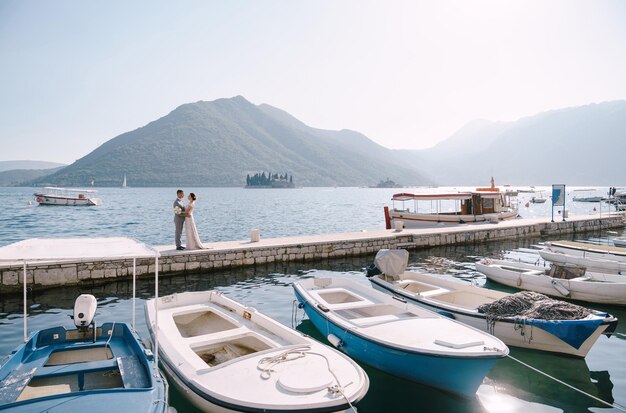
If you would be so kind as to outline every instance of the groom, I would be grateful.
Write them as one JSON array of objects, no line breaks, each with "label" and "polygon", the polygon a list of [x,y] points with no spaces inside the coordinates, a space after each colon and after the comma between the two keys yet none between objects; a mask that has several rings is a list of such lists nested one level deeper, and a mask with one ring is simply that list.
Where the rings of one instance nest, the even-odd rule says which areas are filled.
[{"label": "groom", "polygon": [[181,239],[183,227],[185,220],[185,216],[182,214],[186,211],[183,202],[184,192],[180,188],[177,192],[177,198],[174,202],[173,206],[174,212],[175,236],[176,250],[183,250],[186,248],[181,245]]}]

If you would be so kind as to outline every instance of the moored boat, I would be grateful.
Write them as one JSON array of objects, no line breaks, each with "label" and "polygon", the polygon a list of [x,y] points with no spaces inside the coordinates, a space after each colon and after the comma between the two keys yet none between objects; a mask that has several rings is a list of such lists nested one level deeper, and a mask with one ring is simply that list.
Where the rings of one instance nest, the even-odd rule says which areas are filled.
[{"label": "moored boat", "polygon": [[277,322],[250,307],[244,306],[226,297],[218,291],[180,293],[147,301],[145,305],[146,318],[152,337],[158,330],[162,364],[171,381],[192,404],[204,411],[235,412],[332,412],[345,410],[364,396],[369,388],[369,380],[362,368],[343,354]]},{"label": "moored boat", "polygon": [[47,260],[77,260],[103,258],[120,259],[158,257],[158,252],[138,242],[125,238],[33,239],[23,241],[0,248],[0,261],[24,261],[23,283],[24,289],[24,343],[15,350],[0,370],[0,411],[15,412],[69,412],[88,411],[93,413],[119,411],[162,413],[168,411],[167,383],[158,370],[158,359],[140,340],[134,329],[134,306],[132,312],[132,326],[120,321],[107,322],[97,326],[95,320],[97,304],[95,296],[85,294],[79,296],[75,303],[73,317],[75,328],[69,329],[62,325],[42,329],[29,336],[27,330],[26,295],[27,287],[25,282],[28,264],[34,261]]},{"label": "moored boat", "polygon": [[[374,287],[388,293],[396,295],[431,310],[492,334],[499,338],[507,345],[580,357],[585,357],[600,335],[611,333],[617,325],[617,319],[607,313],[591,310],[584,311],[581,317],[574,319],[565,316],[571,313],[569,311],[559,318],[534,318],[527,315],[532,308],[532,313],[540,313],[542,307],[528,298],[453,281],[427,274],[406,271],[400,275],[392,276],[381,274],[371,277],[370,280]],[[516,304],[523,303],[529,306],[511,306],[513,311],[505,315],[492,314],[489,310],[490,306],[506,306],[507,302]],[[546,303],[546,308],[555,304],[552,299],[538,298]],[[574,306],[568,303],[561,305]]]},{"label": "moored boat", "polygon": [[[514,199],[517,195],[517,191],[502,191],[493,185],[487,188],[478,188],[474,191],[451,193],[400,193],[392,195],[392,209],[386,206],[384,210],[387,229],[395,228],[396,222],[401,221],[405,228],[416,228],[443,224],[448,225],[454,225],[470,223],[495,222],[517,218],[518,214],[517,204]],[[397,202],[401,203],[399,207],[395,206]]]},{"label": "moored boat", "polygon": [[614,246],[624,248],[626,248],[626,237],[617,237],[619,238],[614,238],[612,241],[614,245]]},{"label": "moored boat", "polygon": [[466,397],[472,397],[488,371],[498,359],[508,354],[508,347],[498,339],[488,334],[412,304],[407,303],[403,298],[393,297],[351,280],[336,278],[310,278],[294,283],[293,287],[297,299],[303,306],[306,313],[315,326],[335,346],[353,358],[393,375],[441,389],[445,391]]},{"label": "moored boat", "polygon": [[42,191],[34,193],[35,201],[40,205],[82,206],[96,206],[102,204],[101,199],[93,196],[97,192],[96,190],[78,189],[71,189],[56,187],[44,187]]},{"label": "moored boat", "polygon": [[618,305],[626,305],[626,277],[619,275],[589,272],[584,268],[563,266],[554,264],[549,268],[529,264],[506,261],[487,259],[476,263],[476,269],[491,280],[511,287],[533,291],[552,296],[595,303]]}]

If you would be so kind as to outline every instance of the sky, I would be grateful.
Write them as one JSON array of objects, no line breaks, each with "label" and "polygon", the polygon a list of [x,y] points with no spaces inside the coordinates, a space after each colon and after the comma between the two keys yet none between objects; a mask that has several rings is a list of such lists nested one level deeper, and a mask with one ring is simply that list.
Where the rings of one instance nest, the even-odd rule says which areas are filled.
[{"label": "sky", "polygon": [[328,129],[353,129],[389,148],[420,149],[433,146],[473,119],[513,120],[547,110],[626,98],[626,2],[620,0],[484,1],[463,0],[401,1],[328,0],[278,1],[135,1],[1,0],[0,5],[0,160],[32,159],[71,163],[114,137],[162,117],[181,104],[242,95],[255,104],[266,103],[281,108],[311,126]]}]

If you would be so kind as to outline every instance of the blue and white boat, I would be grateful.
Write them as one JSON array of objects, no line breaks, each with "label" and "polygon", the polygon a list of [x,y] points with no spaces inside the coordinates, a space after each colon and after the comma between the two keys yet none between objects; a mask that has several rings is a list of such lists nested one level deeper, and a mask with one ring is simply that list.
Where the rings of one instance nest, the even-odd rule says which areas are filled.
[{"label": "blue and white boat", "polygon": [[584,358],[602,334],[610,334],[616,329],[618,319],[605,312],[590,310],[588,314],[577,319],[548,319],[530,318],[520,314],[493,316],[479,310],[480,306],[488,305],[503,299],[510,299],[511,294],[479,287],[426,274],[408,271],[396,277],[381,275],[373,276],[370,280],[374,287],[388,293],[397,295],[423,307],[494,335],[510,346],[514,346]]},{"label": "blue and white boat", "polygon": [[[168,411],[167,382],[163,379],[158,369],[158,357],[141,342],[134,328],[135,314],[133,305],[132,316],[132,326],[122,322],[107,322],[97,326],[95,319],[97,304],[95,296],[86,294],[79,296],[75,304],[73,317],[75,328],[67,328],[61,325],[39,330],[29,335],[27,327],[26,285],[28,264],[40,260],[63,260],[68,262],[104,258],[124,259],[144,257],[154,257],[157,261],[159,253],[146,245],[127,238],[80,238],[76,239],[34,239],[23,241],[0,248],[0,261],[23,261],[24,311],[24,343],[14,350],[0,369],[0,412],[11,412],[132,412],[161,413]],[[135,293],[133,276],[133,304]]]},{"label": "blue and white boat", "polygon": [[507,355],[509,350],[503,342],[488,334],[412,304],[401,298],[393,297],[352,280],[336,278],[311,278],[293,284],[295,295],[313,324],[336,347],[355,359],[391,374],[465,397],[473,397],[488,371],[497,360]]}]

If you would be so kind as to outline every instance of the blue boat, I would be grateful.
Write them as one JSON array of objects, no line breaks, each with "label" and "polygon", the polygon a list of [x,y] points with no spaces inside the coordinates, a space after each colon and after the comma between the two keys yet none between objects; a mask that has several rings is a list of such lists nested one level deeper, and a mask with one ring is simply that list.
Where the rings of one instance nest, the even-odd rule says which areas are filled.
[{"label": "blue boat", "polygon": [[155,370],[154,358],[150,350],[146,349],[126,323],[105,323],[96,329],[95,341],[92,331],[81,332],[77,329],[68,329],[59,326],[41,330],[32,335],[27,342],[18,347],[8,360],[0,369],[0,411],[5,412],[120,412],[124,411],[157,413],[167,411],[167,395],[165,382]]},{"label": "blue boat", "polygon": [[[151,247],[130,238],[106,238],[30,239],[0,248],[0,261],[23,261],[24,343],[14,350],[0,369],[0,412],[129,412],[162,413],[168,410],[167,383],[158,370],[158,352],[152,353],[140,340],[135,331],[135,278],[136,258],[154,257],[157,270],[159,253]],[[84,293],[76,300],[73,317],[75,328],[57,326],[36,331],[29,336],[27,325],[27,268],[29,263],[41,260],[50,261],[92,261],[105,258],[126,260],[133,259],[132,327],[123,322],[110,322],[97,326],[95,319],[97,304],[96,297]],[[155,296],[158,291],[158,269],[155,273]],[[158,350],[158,342],[155,338],[155,345]]]},{"label": "blue boat", "polygon": [[391,374],[465,397],[473,397],[488,371],[496,361],[508,354],[508,347],[498,339],[488,334],[412,304],[407,303],[403,298],[393,297],[351,280],[335,278],[312,278],[295,283],[293,287],[297,299],[314,325],[336,347],[355,359]]}]

